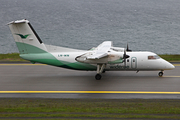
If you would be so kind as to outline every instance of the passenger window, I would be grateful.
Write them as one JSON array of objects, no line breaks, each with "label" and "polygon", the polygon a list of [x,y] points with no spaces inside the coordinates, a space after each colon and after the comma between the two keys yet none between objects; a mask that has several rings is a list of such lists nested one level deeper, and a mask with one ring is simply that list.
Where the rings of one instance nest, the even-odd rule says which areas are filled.
[{"label": "passenger window", "polygon": [[133,62],[135,62],[135,59],[133,59]]},{"label": "passenger window", "polygon": [[127,62],[129,62],[129,59],[127,59]]}]

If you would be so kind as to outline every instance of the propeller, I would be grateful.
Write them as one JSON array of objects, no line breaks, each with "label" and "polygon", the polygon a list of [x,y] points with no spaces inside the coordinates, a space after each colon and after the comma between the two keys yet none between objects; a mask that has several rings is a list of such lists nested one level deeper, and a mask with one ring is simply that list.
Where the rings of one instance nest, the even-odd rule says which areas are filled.
[{"label": "propeller", "polygon": [[123,60],[124,58],[124,66],[126,66],[126,59],[130,57],[129,55],[126,55],[126,50],[124,48]]},{"label": "propeller", "polygon": [[131,52],[133,51],[129,49],[128,44],[127,42],[127,47],[126,51]]},{"label": "propeller", "polygon": [[128,44],[127,42],[127,49],[125,50],[124,48],[124,53],[123,57],[124,61],[124,66],[126,66],[126,59],[130,57],[130,56],[126,54],[126,51],[131,52],[133,51],[129,49]]}]

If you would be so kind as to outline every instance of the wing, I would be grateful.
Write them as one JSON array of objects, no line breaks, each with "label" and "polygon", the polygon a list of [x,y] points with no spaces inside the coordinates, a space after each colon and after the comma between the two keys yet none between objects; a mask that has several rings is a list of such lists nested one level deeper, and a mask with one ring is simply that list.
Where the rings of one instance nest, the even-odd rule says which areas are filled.
[{"label": "wing", "polygon": [[95,49],[93,54],[87,56],[87,59],[98,59],[108,56],[108,51],[112,46],[112,41],[106,41],[101,44]]}]

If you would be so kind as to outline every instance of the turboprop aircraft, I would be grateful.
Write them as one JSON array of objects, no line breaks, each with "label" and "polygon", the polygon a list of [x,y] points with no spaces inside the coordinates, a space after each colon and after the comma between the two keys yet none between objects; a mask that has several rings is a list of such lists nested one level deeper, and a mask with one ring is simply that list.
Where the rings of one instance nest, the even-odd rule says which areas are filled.
[{"label": "turboprop aircraft", "polygon": [[24,19],[23,20],[19,20],[8,23],[11,31],[14,38],[20,54],[20,57],[33,63],[41,63],[70,69],[79,70],[93,71],[97,71],[97,74],[95,76],[96,80],[100,80],[102,76],[100,75],[106,71],[138,71],[136,72],[143,71],[160,71],[158,75],[163,77],[163,71],[172,69],[176,68],[170,63],[161,58],[157,54],[150,52],[140,52],[142,51],[136,52],[130,50],[127,44],[127,49],[118,47],[113,47],[112,41],[105,41],[98,46],[93,48],[89,50],[80,50],[68,48],[49,45],[44,44],[28,20]]}]

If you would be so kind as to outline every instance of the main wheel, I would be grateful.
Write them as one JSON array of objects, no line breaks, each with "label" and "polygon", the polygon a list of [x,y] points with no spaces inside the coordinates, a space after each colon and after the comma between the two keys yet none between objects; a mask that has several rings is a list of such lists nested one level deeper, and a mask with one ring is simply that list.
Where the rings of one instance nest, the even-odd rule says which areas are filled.
[{"label": "main wheel", "polygon": [[159,74],[159,77],[161,77],[163,76],[163,72],[159,72],[158,76]]},{"label": "main wheel", "polygon": [[100,80],[102,76],[100,74],[96,74],[95,78],[97,79],[95,80]]}]

